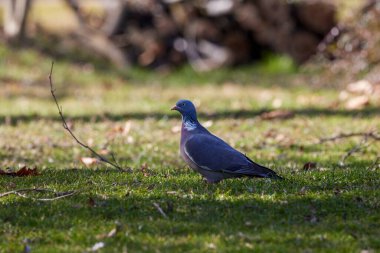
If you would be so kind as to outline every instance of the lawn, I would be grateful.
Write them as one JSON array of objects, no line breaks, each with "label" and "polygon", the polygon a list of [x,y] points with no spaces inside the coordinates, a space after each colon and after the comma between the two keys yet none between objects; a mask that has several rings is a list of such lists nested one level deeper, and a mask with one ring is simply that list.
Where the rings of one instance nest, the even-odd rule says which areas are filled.
[{"label": "lawn", "polygon": [[[380,142],[370,139],[340,165],[343,157],[362,141],[362,137],[346,138],[319,144],[319,139],[342,133],[380,131],[380,117],[378,100],[363,109],[347,110],[338,102],[339,91],[331,88],[317,88],[309,85],[313,76],[300,76],[285,58],[279,58],[264,66],[252,66],[197,75],[186,67],[173,74],[163,74],[136,70],[115,70],[104,65],[75,63],[56,57],[53,79],[57,95],[70,126],[80,139],[109,158],[112,151],[121,166],[133,168],[130,173],[121,172],[101,163],[84,165],[80,158],[92,156],[89,152],[79,146],[62,127],[57,110],[50,94],[48,78],[52,56],[29,49],[11,49],[1,45],[0,50],[0,168],[16,169],[23,164],[29,167],[37,167],[41,175],[26,177],[0,176],[0,193],[17,189],[38,187],[62,192],[75,191],[74,195],[52,201],[40,201],[33,199],[55,197],[52,193],[26,192],[27,198],[11,194],[0,199],[0,252],[44,252],[83,252],[95,250],[102,252],[360,252],[380,250],[380,170],[376,159],[379,155]],[[190,98],[197,105],[201,122],[206,124],[210,130],[255,160],[275,170],[286,179],[282,181],[265,179],[234,179],[211,185],[206,183],[181,160],[178,153],[180,116],[169,109],[180,98]],[[290,118],[267,119],[262,112],[279,109],[287,111]],[[307,162],[317,163],[306,171],[304,166]]]}]

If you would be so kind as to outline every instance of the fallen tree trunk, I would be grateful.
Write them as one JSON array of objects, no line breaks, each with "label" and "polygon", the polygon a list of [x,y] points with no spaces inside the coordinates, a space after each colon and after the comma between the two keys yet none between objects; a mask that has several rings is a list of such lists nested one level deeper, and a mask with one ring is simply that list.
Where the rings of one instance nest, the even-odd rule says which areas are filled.
[{"label": "fallen tree trunk", "polygon": [[26,22],[31,4],[31,0],[4,0],[3,4],[4,14],[3,22],[4,28],[4,32],[5,38],[9,41],[20,41],[23,39],[25,32],[25,28]]}]

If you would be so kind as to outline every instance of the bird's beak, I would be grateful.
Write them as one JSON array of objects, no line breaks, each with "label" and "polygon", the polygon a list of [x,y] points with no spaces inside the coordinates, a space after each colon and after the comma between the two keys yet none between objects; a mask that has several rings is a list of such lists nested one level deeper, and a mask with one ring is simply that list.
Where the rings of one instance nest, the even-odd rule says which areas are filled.
[{"label": "bird's beak", "polygon": [[171,110],[177,110],[177,112],[179,108],[176,106],[176,105],[172,107]]}]

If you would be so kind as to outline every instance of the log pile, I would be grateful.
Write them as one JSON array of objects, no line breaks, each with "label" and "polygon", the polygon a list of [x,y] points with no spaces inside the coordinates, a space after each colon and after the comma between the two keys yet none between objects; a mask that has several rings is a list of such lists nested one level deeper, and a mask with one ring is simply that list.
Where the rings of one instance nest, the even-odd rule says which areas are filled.
[{"label": "log pile", "polygon": [[277,53],[286,54],[293,58],[297,63],[302,64],[315,53],[319,43],[336,24],[336,7],[327,0],[303,0],[295,1],[273,0],[196,0],[192,1],[180,0],[135,0],[131,1],[119,0],[107,6],[107,15],[102,25],[99,29],[119,48],[124,52],[127,62],[153,68],[177,66],[188,61],[196,70],[203,71],[212,69],[222,66],[231,66],[250,62],[259,59],[267,52],[273,51]]},{"label": "log pile", "polygon": [[339,24],[330,31],[326,36],[324,40],[318,47],[318,52],[310,63],[308,67],[320,69],[323,73],[323,77],[329,81],[322,81],[330,84],[332,80],[337,80],[337,85],[345,85],[358,79],[365,79],[370,82],[376,84],[380,84],[380,53],[379,49],[380,41],[380,0],[367,0],[362,8],[349,19]]}]

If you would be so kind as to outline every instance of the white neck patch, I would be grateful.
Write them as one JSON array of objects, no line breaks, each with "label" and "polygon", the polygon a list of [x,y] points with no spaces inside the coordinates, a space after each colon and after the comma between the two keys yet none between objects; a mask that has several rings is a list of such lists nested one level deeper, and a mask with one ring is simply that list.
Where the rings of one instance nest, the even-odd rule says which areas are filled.
[{"label": "white neck patch", "polygon": [[188,120],[184,121],[184,128],[189,131],[191,131],[197,128],[197,127],[196,123],[189,121],[191,120]]}]

